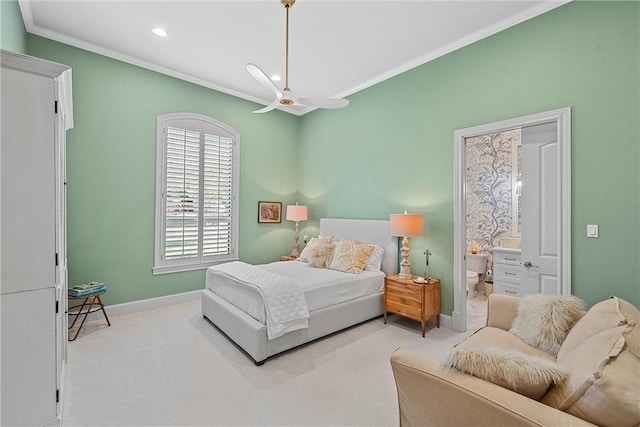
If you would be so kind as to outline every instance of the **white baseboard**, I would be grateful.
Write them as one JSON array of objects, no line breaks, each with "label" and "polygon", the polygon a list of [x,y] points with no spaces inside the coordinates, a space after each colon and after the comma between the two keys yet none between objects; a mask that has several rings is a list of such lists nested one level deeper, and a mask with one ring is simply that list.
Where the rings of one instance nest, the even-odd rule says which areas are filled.
[{"label": "white baseboard", "polygon": [[[105,306],[105,309],[109,317],[131,314],[148,310],[166,307],[177,304],[199,300],[200,299],[201,289],[193,291],[152,298],[124,303]],[[90,314],[86,321],[100,320],[104,320],[101,310]]]},{"label": "white baseboard", "polygon": [[453,321],[451,316],[441,314],[440,317],[440,326],[445,328],[452,329]]},{"label": "white baseboard", "polygon": [[[201,294],[201,290],[196,290],[188,292],[152,298],[130,302],[106,306],[105,309],[109,317],[136,313],[148,310],[166,307],[177,304],[199,300]],[[441,314],[440,319],[441,323],[440,326],[445,328],[452,329],[453,324],[453,320],[452,316]],[[101,312],[95,312],[88,316],[87,321],[104,319]]]}]

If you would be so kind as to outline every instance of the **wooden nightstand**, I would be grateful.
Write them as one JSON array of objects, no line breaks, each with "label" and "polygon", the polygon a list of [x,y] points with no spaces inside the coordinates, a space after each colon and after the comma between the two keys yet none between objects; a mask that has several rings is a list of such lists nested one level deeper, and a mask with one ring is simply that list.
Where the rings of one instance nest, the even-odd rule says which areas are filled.
[{"label": "wooden nightstand", "polygon": [[297,259],[298,258],[290,255],[286,255],[284,256],[280,256],[280,261],[293,261]]},{"label": "wooden nightstand", "polygon": [[425,326],[427,321],[436,316],[437,327],[440,328],[440,281],[437,279],[430,279],[428,283],[420,284],[414,283],[412,279],[401,279],[396,275],[385,277],[384,296],[384,323],[387,324],[387,313],[394,313],[421,322],[422,330],[422,336],[425,337]]}]

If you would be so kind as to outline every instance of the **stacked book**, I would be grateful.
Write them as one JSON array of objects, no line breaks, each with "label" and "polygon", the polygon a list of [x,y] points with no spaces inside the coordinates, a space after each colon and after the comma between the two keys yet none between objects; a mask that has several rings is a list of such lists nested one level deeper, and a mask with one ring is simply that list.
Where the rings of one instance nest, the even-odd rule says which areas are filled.
[{"label": "stacked book", "polygon": [[104,283],[98,282],[90,282],[74,286],[68,289],[68,296],[78,297],[87,296],[96,293],[106,291],[106,287]]}]

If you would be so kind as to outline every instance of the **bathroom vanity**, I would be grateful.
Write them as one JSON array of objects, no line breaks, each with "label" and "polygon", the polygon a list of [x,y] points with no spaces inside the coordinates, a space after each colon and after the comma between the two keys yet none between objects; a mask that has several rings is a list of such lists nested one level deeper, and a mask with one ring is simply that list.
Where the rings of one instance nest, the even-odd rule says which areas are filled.
[{"label": "bathroom vanity", "polygon": [[521,249],[498,247],[492,249],[493,254],[494,290],[495,293],[521,297],[524,295],[521,282],[522,274]]}]

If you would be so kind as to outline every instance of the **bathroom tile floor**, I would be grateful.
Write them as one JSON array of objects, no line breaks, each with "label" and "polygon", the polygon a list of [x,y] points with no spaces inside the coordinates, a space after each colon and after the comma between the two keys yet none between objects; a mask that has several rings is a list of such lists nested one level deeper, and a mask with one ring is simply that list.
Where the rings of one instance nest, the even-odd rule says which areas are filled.
[{"label": "bathroom tile floor", "polygon": [[482,327],[486,325],[487,307],[487,298],[483,293],[478,293],[477,295],[471,298],[467,298],[467,330],[475,330]]}]

